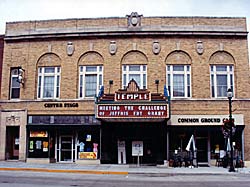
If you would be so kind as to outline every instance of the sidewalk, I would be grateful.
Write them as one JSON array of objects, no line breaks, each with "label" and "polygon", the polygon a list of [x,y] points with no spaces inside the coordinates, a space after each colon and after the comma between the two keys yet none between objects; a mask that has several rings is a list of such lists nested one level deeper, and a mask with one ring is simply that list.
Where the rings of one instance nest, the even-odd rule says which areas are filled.
[{"label": "sidewalk", "polygon": [[231,175],[246,174],[250,174],[250,168],[237,168],[237,172],[228,172],[228,168],[218,167],[209,167],[187,168],[169,168],[162,166],[142,166],[138,167],[135,165],[115,165],[111,164],[93,165],[84,165],[72,163],[62,163],[40,164],[32,164],[23,162],[15,161],[0,161],[0,171],[22,171],[45,172],[56,172],[86,174],[103,174],[126,175],[134,174],[141,175],[154,175],[158,176],[173,175]]}]

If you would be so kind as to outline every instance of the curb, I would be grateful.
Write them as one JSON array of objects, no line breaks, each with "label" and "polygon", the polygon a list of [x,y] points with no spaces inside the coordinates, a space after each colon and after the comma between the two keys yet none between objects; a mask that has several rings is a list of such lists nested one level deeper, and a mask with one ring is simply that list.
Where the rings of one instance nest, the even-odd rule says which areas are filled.
[{"label": "curb", "polygon": [[130,172],[120,171],[106,171],[88,170],[74,170],[66,169],[68,170],[58,169],[53,169],[35,168],[0,168],[0,171],[23,171],[40,172],[44,172],[61,173],[67,173],[84,174],[96,174],[101,175],[99,174],[114,175],[128,175],[129,173]]},{"label": "curb", "polygon": [[23,168],[5,167],[0,167],[0,171],[19,171],[42,172],[61,173],[66,173],[83,174],[87,174],[106,175],[139,175],[143,176],[162,177],[173,176],[184,175],[182,176],[197,175],[201,176],[204,175],[227,175],[236,176],[242,174],[249,175],[250,173],[235,172],[233,173],[227,172],[223,173],[219,172],[187,172],[189,173],[183,172],[148,172],[128,171],[114,171],[98,170],[94,170],[68,169],[56,169],[36,168]]},{"label": "curb", "polygon": [[236,176],[240,174],[240,173],[213,173],[205,172],[207,173],[173,173],[175,172],[171,173],[147,173],[133,172],[129,172],[129,174],[138,175],[149,176],[156,177],[160,177],[177,176],[195,176],[193,175],[200,176],[208,175],[212,176],[225,175]]}]

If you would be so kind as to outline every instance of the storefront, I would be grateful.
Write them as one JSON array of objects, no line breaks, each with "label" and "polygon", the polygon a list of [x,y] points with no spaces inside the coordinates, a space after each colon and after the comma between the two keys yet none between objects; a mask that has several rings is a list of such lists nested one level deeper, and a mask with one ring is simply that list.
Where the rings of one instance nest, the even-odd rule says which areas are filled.
[{"label": "storefront", "polygon": [[99,150],[100,140],[100,122],[96,120],[94,116],[40,116],[36,115],[28,117],[27,134],[28,138],[27,149],[28,161],[35,160],[46,160],[49,162],[71,162],[98,161],[100,156]]},{"label": "storefront", "polygon": [[[181,155],[184,162],[186,157],[188,157],[191,151],[195,156],[195,161],[198,166],[205,165],[203,166],[218,165],[218,159],[222,158],[228,154],[230,150],[228,143],[228,139],[224,136],[222,128],[223,124],[223,121],[227,119],[229,115],[172,115],[170,120],[168,121],[169,137],[169,160],[174,160],[175,155]],[[234,152],[234,157],[240,159],[244,160],[243,156],[244,154],[244,122],[243,115],[239,114],[233,115],[236,128],[233,138]],[[187,150],[190,139],[193,134],[194,140],[194,146],[190,147],[188,152]],[[196,150],[192,150],[195,147]]]},{"label": "storefront", "polygon": [[96,106],[96,116],[101,122],[102,135],[101,136],[101,163],[126,164],[162,164],[167,157],[167,129],[166,122],[169,117],[169,109],[168,98],[160,94],[153,94],[146,90],[139,89],[135,81],[131,80],[126,89],[121,89],[115,92],[115,94],[103,94],[97,99]]}]

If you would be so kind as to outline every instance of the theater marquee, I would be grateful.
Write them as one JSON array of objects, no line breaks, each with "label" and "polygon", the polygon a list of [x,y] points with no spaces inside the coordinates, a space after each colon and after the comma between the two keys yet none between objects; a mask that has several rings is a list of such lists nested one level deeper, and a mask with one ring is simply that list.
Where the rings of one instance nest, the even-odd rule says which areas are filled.
[{"label": "theater marquee", "polygon": [[120,120],[124,121],[129,120],[129,121],[138,119],[141,120],[146,119],[147,121],[151,119],[152,120],[158,120],[162,121],[169,118],[169,104],[167,98],[161,94],[157,93],[151,93],[145,89],[139,89],[139,88],[134,80],[131,80],[126,89],[120,89],[113,94],[104,94],[97,98],[96,107],[96,118],[110,121],[110,119]]},{"label": "theater marquee", "polygon": [[169,116],[168,104],[119,104],[100,104],[98,105],[97,106],[97,118],[168,118]]}]

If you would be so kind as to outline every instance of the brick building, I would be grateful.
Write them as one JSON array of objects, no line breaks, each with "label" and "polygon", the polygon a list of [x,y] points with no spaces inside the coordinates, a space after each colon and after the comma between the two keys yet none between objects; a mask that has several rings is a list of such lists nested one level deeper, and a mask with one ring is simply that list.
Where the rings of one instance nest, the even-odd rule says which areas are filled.
[{"label": "brick building", "polygon": [[2,69],[3,57],[4,43],[4,35],[0,35],[0,87],[1,89],[1,85],[2,73]]},{"label": "brick building", "polygon": [[250,159],[250,109],[249,66],[246,22],[246,18],[224,17],[144,17],[135,12],[123,18],[101,18],[11,22],[6,24],[6,34],[4,38],[4,50],[3,71],[1,95],[0,160],[15,159],[31,162],[53,162],[112,163],[127,164],[136,163],[138,158],[142,164],[163,164],[164,160],[172,161],[177,153],[184,158],[189,154],[186,150],[190,137],[194,135],[197,152],[196,157],[199,164],[213,165],[218,157],[225,154],[228,139],[224,138],[221,128],[224,120],[228,118],[228,109],[227,88],[233,89],[233,116],[236,126],[235,134],[233,139],[235,156],[247,163]]}]

